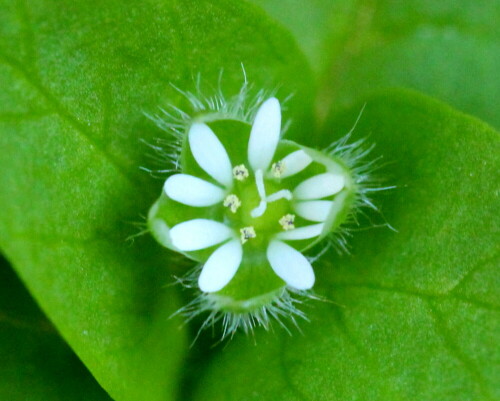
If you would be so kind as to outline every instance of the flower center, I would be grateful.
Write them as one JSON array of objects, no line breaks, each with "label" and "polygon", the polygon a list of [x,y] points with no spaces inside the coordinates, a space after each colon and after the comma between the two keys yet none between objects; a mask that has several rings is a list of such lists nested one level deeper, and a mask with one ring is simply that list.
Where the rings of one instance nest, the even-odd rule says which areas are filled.
[{"label": "flower center", "polygon": [[[248,240],[255,237],[263,238],[274,234],[281,231],[288,230],[293,227],[293,218],[291,205],[292,193],[287,189],[281,188],[275,180],[266,180],[262,170],[258,170],[253,174],[246,174],[245,178],[236,180],[232,193],[225,198],[224,203],[228,211],[226,215],[232,223],[231,225],[239,230],[250,227],[254,230],[254,235],[245,237],[244,243]],[[246,170],[245,166],[239,165],[238,171]]]}]

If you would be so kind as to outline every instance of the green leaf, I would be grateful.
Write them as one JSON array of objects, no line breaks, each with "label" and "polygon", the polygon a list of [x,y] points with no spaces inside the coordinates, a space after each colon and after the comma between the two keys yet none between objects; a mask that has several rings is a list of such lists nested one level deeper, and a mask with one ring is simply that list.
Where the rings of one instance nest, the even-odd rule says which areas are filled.
[{"label": "green leaf", "polygon": [[402,87],[413,88],[439,98],[464,111],[475,115],[500,128],[500,118],[497,105],[500,100],[500,86],[497,71],[500,60],[500,30],[497,22],[500,17],[499,2],[494,0],[466,1],[448,0],[441,1],[417,0],[396,1],[390,0],[365,0],[357,1],[335,0],[250,0],[265,10],[289,29],[307,56],[314,70],[319,76],[320,88],[319,109],[321,116],[328,112],[331,104],[337,109],[351,105],[365,92],[388,87]]},{"label": "green leaf", "polygon": [[[331,251],[316,263],[317,293],[333,302],[310,304],[307,308],[311,322],[300,324],[304,335],[294,332],[291,337],[282,330],[258,333],[256,341],[240,336],[215,357],[197,388],[196,400],[355,400],[496,400],[500,395],[498,371],[500,318],[497,294],[500,289],[498,274],[498,218],[499,135],[486,125],[433,100],[414,93],[390,91],[368,99],[366,109],[356,130],[354,139],[367,137],[377,145],[373,155],[383,155],[386,166],[378,173],[398,188],[379,195],[376,202],[387,219],[399,232],[383,227],[353,233],[352,255],[339,256]],[[342,133],[349,131],[360,110],[360,105],[330,121],[324,133],[325,144]]]},{"label": "green leaf", "polygon": [[140,166],[153,167],[140,141],[153,142],[155,138],[165,136],[143,113],[154,113],[169,100],[178,107],[182,97],[169,83],[186,90],[194,88],[193,77],[200,73],[203,85],[216,87],[221,70],[223,90],[232,96],[244,82],[240,63],[244,63],[248,79],[259,88],[273,88],[281,83],[280,97],[295,93],[288,106],[297,128],[310,123],[311,78],[306,63],[287,33],[267,20],[263,13],[250,6],[229,1],[190,0],[181,2],[153,0],[142,3],[116,0],[103,2],[38,0],[24,1],[0,0],[0,163],[3,167],[0,172],[0,246],[35,298],[66,340],[106,390],[117,400],[171,400],[174,394],[181,361],[185,350],[185,333],[179,321],[168,318],[181,305],[173,288],[165,286],[172,281],[168,268],[174,267],[169,255],[145,235],[131,245],[124,240],[139,230],[130,223],[141,220],[161,189],[162,182],[139,170]]},{"label": "green leaf", "polygon": [[498,1],[484,0],[476,2],[449,0],[442,1],[414,0],[399,2],[388,0],[360,1],[357,10],[350,18],[350,23],[345,24],[345,16],[341,14],[333,24],[342,24],[347,28],[333,39],[333,61],[330,73],[324,81],[322,99],[328,100],[337,109],[352,105],[362,95],[379,88],[402,87],[416,89],[438,98],[461,110],[474,115],[500,128],[500,118],[497,105],[500,100],[500,84],[497,71],[500,60],[500,31],[497,22],[500,17],[500,9]]},{"label": "green leaf", "polygon": [[90,374],[62,340],[55,329],[43,315],[4,259],[0,257],[0,399],[11,401],[68,401],[101,401],[110,400],[109,396],[101,389]]},{"label": "green leaf", "polygon": [[347,0],[248,0],[262,8],[291,31],[300,47],[308,58],[313,69],[317,73],[322,74],[327,66],[331,63],[331,56],[338,45],[332,39],[344,33],[351,22],[351,16],[357,9],[357,3]]}]

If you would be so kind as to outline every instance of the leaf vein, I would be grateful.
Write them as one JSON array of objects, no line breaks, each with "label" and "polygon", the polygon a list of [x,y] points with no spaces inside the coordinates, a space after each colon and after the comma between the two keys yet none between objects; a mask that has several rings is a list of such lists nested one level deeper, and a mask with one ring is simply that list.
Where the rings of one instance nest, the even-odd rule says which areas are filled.
[{"label": "leaf vein", "polygon": [[0,113],[0,123],[16,123],[43,118],[54,114],[54,112],[49,110],[43,110],[39,111],[15,112],[4,112]]},{"label": "leaf vein", "polygon": [[479,388],[485,399],[492,400],[493,399],[487,388],[487,385],[481,373],[477,368],[471,359],[470,359],[461,351],[459,347],[453,339],[453,337],[449,332],[441,315],[436,309],[432,301],[427,301],[428,309],[433,320],[436,331],[442,338],[444,346],[448,349],[449,353],[461,363],[478,384]]},{"label": "leaf vein", "polygon": [[447,293],[450,294],[457,291],[458,290],[469,280],[473,277],[475,273],[492,261],[498,259],[500,253],[499,252],[495,252],[492,256],[486,258],[479,262],[464,275],[457,283],[454,287],[450,289]]},{"label": "leaf vein", "polygon": [[140,183],[132,178],[128,173],[127,169],[113,156],[106,150],[102,143],[94,138],[92,132],[74,116],[64,108],[64,107],[55,97],[52,93],[46,89],[38,79],[34,79],[30,73],[17,61],[5,54],[0,52],[0,61],[9,66],[26,82],[34,88],[47,102],[54,110],[58,116],[71,125],[76,131],[82,137],[97,151],[131,184],[136,187],[140,187]]},{"label": "leaf vein", "polygon": [[497,305],[474,299],[452,294],[446,293],[445,294],[429,292],[423,292],[419,290],[415,290],[390,286],[385,286],[373,283],[331,283],[332,288],[355,288],[393,293],[397,293],[405,295],[417,297],[426,300],[453,299],[466,303],[472,304],[483,309],[500,312],[500,305]]}]

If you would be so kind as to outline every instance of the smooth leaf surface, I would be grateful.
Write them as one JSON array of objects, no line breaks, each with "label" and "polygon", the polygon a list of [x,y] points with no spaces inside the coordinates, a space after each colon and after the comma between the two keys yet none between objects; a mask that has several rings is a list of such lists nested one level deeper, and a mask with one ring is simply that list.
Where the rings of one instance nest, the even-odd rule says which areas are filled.
[{"label": "smooth leaf surface", "polygon": [[[353,233],[352,256],[338,256],[332,250],[314,265],[317,276],[316,292],[333,302],[310,304],[306,309],[312,322],[300,324],[304,335],[296,332],[290,337],[280,328],[271,333],[259,332],[255,344],[250,338],[238,337],[214,358],[198,386],[196,400],[240,401],[255,400],[419,400],[496,400],[500,395],[498,368],[500,353],[497,345],[500,329],[498,295],[500,284],[498,276],[499,205],[499,135],[488,126],[429,98],[410,92],[389,91],[370,98],[355,134],[356,138],[369,137],[369,142],[376,143],[375,155],[383,155],[386,166],[378,172],[390,183],[399,187],[378,196],[376,202],[387,219],[399,232],[394,232],[386,228],[374,228]],[[361,108],[361,104],[331,120],[323,136],[325,144],[350,130]]]},{"label": "smooth leaf surface", "polygon": [[318,104],[320,114],[324,116],[332,104],[337,109],[352,105],[358,98],[375,89],[394,87],[412,88],[439,98],[468,113],[473,114],[500,128],[500,118],[497,105],[500,100],[500,83],[496,72],[500,63],[500,32],[498,22],[500,15],[500,2],[494,0],[466,1],[449,0],[441,1],[419,0],[396,1],[392,0],[250,0],[264,9],[292,32],[319,77],[320,98]]},{"label": "smooth leaf surface", "polygon": [[170,83],[187,90],[194,88],[193,77],[200,73],[203,83],[216,87],[221,70],[223,88],[228,95],[234,95],[244,81],[241,66],[243,62],[249,80],[259,88],[281,85],[280,96],[296,94],[287,107],[297,126],[309,124],[311,87],[307,65],[286,32],[268,21],[264,13],[250,6],[229,1],[108,1],[104,2],[35,0],[27,2],[4,0],[0,2],[0,184],[0,245],[31,292],[66,340],[111,396],[116,400],[169,401],[174,395],[185,347],[185,335],[178,320],[168,318],[180,305],[177,295],[167,284],[172,281],[168,268],[174,268],[168,253],[146,236],[131,244],[124,240],[139,230],[131,223],[143,220],[148,208],[161,191],[162,182],[139,170],[140,166],[152,167],[141,140],[148,142],[165,134],[145,117],[144,112],[154,113],[169,100],[179,107],[183,102]]},{"label": "smooth leaf surface", "polygon": [[415,89],[438,98],[463,111],[474,115],[499,128],[500,118],[497,105],[500,100],[500,83],[497,72],[500,61],[500,31],[497,22],[500,17],[500,2],[494,0],[468,1],[447,0],[443,1],[413,0],[401,2],[390,0],[358,1],[357,11],[351,15],[351,23],[344,24],[344,16],[339,16],[347,29],[332,39],[334,46],[330,73],[323,82],[322,109],[328,102],[337,109],[352,105],[361,96],[379,88],[403,87]]},{"label": "smooth leaf surface", "polygon": [[80,401],[110,401],[109,397],[100,387],[78,359],[60,337],[55,329],[41,312],[6,261],[0,255],[0,399],[11,401],[65,401],[69,400]]},{"label": "smooth leaf surface", "polygon": [[341,41],[336,42],[338,36],[343,35],[351,22],[351,15],[357,12],[358,8],[357,2],[348,0],[248,0],[252,3],[261,7],[274,18],[291,31],[300,47],[308,58],[312,68],[315,72],[321,75],[331,62],[332,54],[336,53],[336,47]]}]

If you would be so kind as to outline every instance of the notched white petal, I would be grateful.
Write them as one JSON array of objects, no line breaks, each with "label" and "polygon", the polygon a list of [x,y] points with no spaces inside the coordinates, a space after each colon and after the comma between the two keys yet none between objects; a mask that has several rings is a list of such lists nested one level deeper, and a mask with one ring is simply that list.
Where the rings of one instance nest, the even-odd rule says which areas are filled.
[{"label": "notched white petal", "polygon": [[236,240],[232,240],[216,249],[208,259],[203,268],[198,280],[199,289],[204,292],[215,292],[220,290],[227,285],[236,273],[241,263],[243,254],[242,248],[240,241]]},{"label": "notched white petal", "polygon": [[269,167],[275,152],[280,137],[281,123],[281,111],[279,101],[274,97],[265,101],[260,107],[256,115],[251,131],[248,147],[248,159],[252,168],[256,171],[257,169],[265,170]]},{"label": "notched white petal", "polygon": [[188,138],[191,151],[195,159],[199,166],[218,182],[227,187],[232,186],[232,169],[230,160],[226,150],[218,138],[210,128],[206,124],[198,123],[194,123],[189,130]]},{"label": "notched white petal", "polygon": [[319,236],[322,232],[324,227],[324,223],[319,223],[321,224],[316,224],[297,228],[287,231],[281,232],[277,234],[277,238],[283,240],[301,240],[313,238]]},{"label": "notched white petal", "polygon": [[176,225],[170,230],[170,234],[173,246],[182,251],[193,251],[207,248],[222,242],[234,235],[233,231],[227,226],[222,223],[216,221],[205,219],[193,219]]},{"label": "notched white petal", "polygon": [[307,220],[319,222],[325,222],[331,210],[333,203],[332,201],[320,200],[315,200],[311,201],[298,202],[294,204],[294,209],[299,216]]},{"label": "notched white petal", "polygon": [[283,171],[280,176],[281,178],[285,178],[296,174],[304,170],[314,160],[303,150],[298,150],[288,155],[284,159],[280,160],[283,165]]},{"label": "notched white petal", "polygon": [[170,198],[185,205],[197,207],[204,207],[213,205],[223,200],[226,192],[225,191],[213,184],[194,176],[183,174],[176,174],[167,179],[164,185],[164,191]]},{"label": "notched white petal", "polygon": [[293,192],[294,198],[302,200],[314,199],[318,199],[336,194],[342,190],[345,184],[345,180],[343,175],[330,173],[324,173],[312,177],[304,181],[297,186]]},{"label": "notched white petal", "polygon": [[313,287],[315,280],[314,272],[310,263],[301,253],[292,247],[280,241],[272,241],[268,247],[267,252],[267,257],[272,268],[278,276],[286,282],[289,286],[298,290],[306,290]]}]

